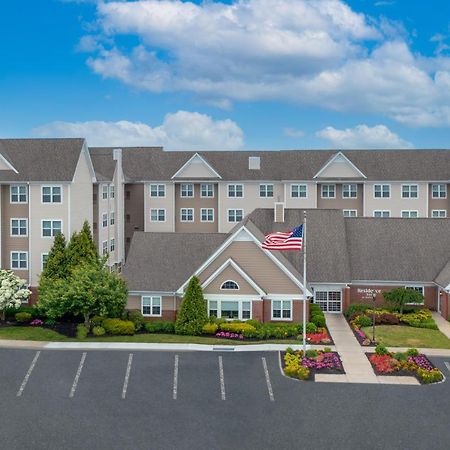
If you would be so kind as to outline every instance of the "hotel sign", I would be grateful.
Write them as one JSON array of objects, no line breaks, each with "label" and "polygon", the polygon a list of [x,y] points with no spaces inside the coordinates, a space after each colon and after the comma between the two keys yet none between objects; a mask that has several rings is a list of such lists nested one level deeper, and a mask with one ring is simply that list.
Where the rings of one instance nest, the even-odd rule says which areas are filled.
[{"label": "hotel sign", "polygon": [[363,288],[358,288],[357,290],[357,294],[359,298],[364,299],[373,299],[373,294],[379,295],[382,291],[381,289]]}]

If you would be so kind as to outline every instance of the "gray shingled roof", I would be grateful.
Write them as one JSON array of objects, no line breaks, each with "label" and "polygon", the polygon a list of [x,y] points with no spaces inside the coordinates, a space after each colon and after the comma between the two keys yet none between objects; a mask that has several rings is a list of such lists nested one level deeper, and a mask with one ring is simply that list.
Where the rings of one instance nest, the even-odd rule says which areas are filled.
[{"label": "gray shingled roof", "polygon": [[437,276],[434,281],[442,287],[445,288],[450,285],[450,257],[449,259],[445,266],[444,267]]},{"label": "gray shingled roof", "polygon": [[148,291],[173,292],[177,290],[225,240],[230,235],[217,233],[162,233],[134,232],[126,264],[123,273],[131,291]]},{"label": "gray shingled roof", "polygon": [[347,239],[353,280],[419,281],[428,282],[433,282],[450,258],[450,219],[438,219],[428,218],[410,219],[392,218],[384,219],[362,218],[353,219],[349,218],[346,222]]},{"label": "gray shingled roof", "polygon": [[0,170],[0,181],[5,182],[48,181],[72,181],[78,161],[80,153],[84,143],[84,139],[73,138],[69,139],[0,139],[0,152],[14,167],[19,172]]},{"label": "gray shingled roof", "polygon": [[97,181],[112,181],[116,165],[116,162],[113,158],[113,148],[89,148],[92,162],[96,175]]},{"label": "gray shingled roof", "polygon": [[[210,151],[198,152],[221,176],[223,180],[311,180],[315,175],[331,157],[337,154],[337,150],[289,150],[287,151]],[[412,181],[417,180],[445,181],[450,179],[450,150],[345,150],[341,152],[365,174],[368,180]],[[196,152],[163,151],[161,147],[123,147],[123,165],[126,179],[130,181],[148,181],[169,180]],[[259,156],[261,160],[261,170],[248,170],[248,156]],[[96,169],[101,173],[108,171],[103,166],[107,161],[97,163]],[[112,148],[104,149],[110,151],[112,159]]]}]

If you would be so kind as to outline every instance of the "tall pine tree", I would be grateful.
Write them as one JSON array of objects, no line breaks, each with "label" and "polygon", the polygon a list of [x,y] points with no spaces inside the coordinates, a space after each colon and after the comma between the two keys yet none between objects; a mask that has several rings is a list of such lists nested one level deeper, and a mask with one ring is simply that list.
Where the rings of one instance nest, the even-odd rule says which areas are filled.
[{"label": "tall pine tree", "polygon": [[62,233],[58,233],[55,237],[53,245],[49,252],[47,262],[41,274],[41,278],[54,279],[63,279],[67,278],[68,274],[67,260],[66,249],[66,241],[65,237]]},{"label": "tall pine tree", "polygon": [[95,243],[93,239],[89,223],[85,221],[80,232],[73,234],[67,248],[66,254],[67,256],[67,263],[69,272],[83,263],[94,264],[100,263],[100,257]]}]

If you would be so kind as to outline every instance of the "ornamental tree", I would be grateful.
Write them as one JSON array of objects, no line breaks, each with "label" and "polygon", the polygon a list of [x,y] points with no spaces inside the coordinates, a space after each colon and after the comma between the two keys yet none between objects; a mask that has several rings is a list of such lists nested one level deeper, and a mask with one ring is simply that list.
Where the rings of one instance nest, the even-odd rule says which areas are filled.
[{"label": "ornamental tree", "polygon": [[116,317],[121,315],[126,304],[128,292],[125,281],[102,265],[95,263],[83,263],[74,268],[67,279],[51,280],[45,280],[41,294],[39,298],[38,306],[50,319],[57,319],[68,313],[82,316],[86,327],[89,327],[90,317],[94,315]]},{"label": "ornamental tree", "polygon": [[56,279],[66,278],[68,275],[67,259],[66,250],[66,239],[62,233],[58,233],[55,237],[52,247],[49,252],[47,262],[41,274],[41,278]]},{"label": "ornamental tree", "polygon": [[208,319],[206,302],[204,298],[201,286],[198,278],[193,275],[184,294],[179,313],[178,311],[175,327],[175,332],[178,334],[191,335],[197,335],[201,334],[203,326],[207,323]]},{"label": "ornamental tree", "polygon": [[73,234],[66,249],[66,257],[68,270],[69,272],[81,264],[86,263],[98,263],[101,259],[98,252],[97,247],[93,239],[89,223],[85,221],[81,230]]},{"label": "ornamental tree", "polygon": [[416,290],[412,288],[407,288],[401,287],[392,290],[388,292],[383,293],[384,299],[395,307],[398,308],[401,314],[403,313],[403,307],[407,304],[420,304],[424,302],[424,297],[421,293]]},{"label": "ornamental tree", "polygon": [[6,312],[6,308],[19,308],[23,300],[26,300],[31,295],[31,291],[26,288],[25,281],[17,276],[13,271],[0,269],[0,310],[2,314],[1,316],[3,321],[5,320]]}]

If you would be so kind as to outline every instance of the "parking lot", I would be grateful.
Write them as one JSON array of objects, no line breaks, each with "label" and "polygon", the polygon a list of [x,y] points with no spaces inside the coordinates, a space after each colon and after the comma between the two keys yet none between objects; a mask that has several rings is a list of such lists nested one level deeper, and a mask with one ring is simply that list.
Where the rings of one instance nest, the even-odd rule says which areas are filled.
[{"label": "parking lot", "polygon": [[[97,351],[20,350],[0,349],[0,377],[2,417],[0,421],[1,449],[147,449],[186,448],[195,449],[250,448],[356,448],[362,445],[366,448],[450,448],[450,382],[429,386],[393,386],[297,382],[282,375],[277,352],[205,352]],[[446,375],[450,377],[449,359],[432,359]]]}]

